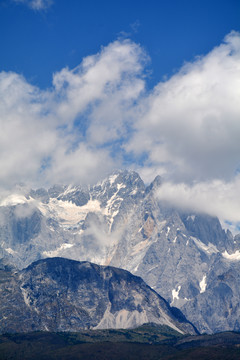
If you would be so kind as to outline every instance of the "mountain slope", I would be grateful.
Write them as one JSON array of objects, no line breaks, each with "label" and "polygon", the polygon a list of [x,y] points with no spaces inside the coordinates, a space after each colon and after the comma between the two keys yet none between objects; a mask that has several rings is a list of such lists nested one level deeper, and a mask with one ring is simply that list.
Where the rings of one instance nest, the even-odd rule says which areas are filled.
[{"label": "mountain slope", "polygon": [[119,267],[143,278],[145,282],[161,295],[173,306],[180,308],[188,319],[195,324],[201,332],[212,332],[228,330],[240,330],[239,318],[240,278],[239,262],[240,258],[240,235],[234,237],[230,232],[223,230],[218,219],[204,214],[185,213],[170,207],[158,200],[157,192],[161,184],[161,178],[157,177],[147,188],[136,172],[120,171],[114,173],[103,181],[91,187],[71,186],[55,186],[48,190],[40,189],[21,194],[13,194],[2,201],[0,208],[0,255],[19,268],[23,268],[33,262],[42,258],[59,256],[82,261],[89,261],[99,264]]},{"label": "mountain slope", "polygon": [[181,333],[196,333],[192,325],[181,316],[173,312],[165,300],[144,283],[142,279],[131,274],[125,270],[97,265],[87,262],[81,262],[60,258],[49,258],[51,259],[40,260],[32,264],[27,268],[18,272],[3,268],[0,273],[0,333],[9,332],[40,330],[55,331],[76,331],[80,329],[123,328],[129,328],[150,322],[168,326]]}]

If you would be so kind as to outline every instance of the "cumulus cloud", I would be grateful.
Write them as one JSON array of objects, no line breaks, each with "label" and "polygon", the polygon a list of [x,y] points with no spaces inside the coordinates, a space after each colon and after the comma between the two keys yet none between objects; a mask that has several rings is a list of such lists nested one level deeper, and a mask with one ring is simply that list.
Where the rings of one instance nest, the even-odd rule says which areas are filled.
[{"label": "cumulus cloud", "polygon": [[239,163],[240,145],[240,47],[240,34],[232,31],[224,40],[222,44],[205,56],[196,58],[192,63],[187,63],[170,79],[157,85],[150,95],[146,97],[139,107],[139,115],[135,125],[135,134],[126,145],[127,151],[132,151],[136,156],[140,156],[145,150],[145,162],[141,171],[148,181],[149,174],[154,173],[159,169],[166,181],[159,190],[158,196],[161,201],[165,201],[174,206],[195,212],[202,212],[219,217],[222,222],[232,223],[231,230],[239,229],[240,213],[239,199],[240,191]]},{"label": "cumulus cloud", "polygon": [[32,181],[36,180],[40,168],[43,160],[53,151],[56,144],[57,135],[55,130],[56,124],[54,117],[50,115],[44,114],[46,102],[46,94],[41,93],[38,89],[30,85],[20,76],[14,73],[8,73],[2,72],[0,75],[0,113],[1,133],[0,131],[1,172],[0,179],[1,185],[6,186],[10,183],[25,181],[27,180]]},{"label": "cumulus cloud", "polygon": [[59,100],[57,108],[57,116],[65,122],[66,116],[70,121],[74,121],[81,113],[87,112],[88,127],[87,136],[89,140],[95,143],[104,143],[117,137],[123,132],[124,123],[127,121],[128,111],[132,110],[132,106],[144,88],[144,81],[140,75],[143,75],[144,65],[147,60],[147,57],[141,47],[134,43],[127,40],[122,41],[116,41],[103,48],[100,53],[85,58],[81,64],[72,70],[65,68],[61,71],[55,74],[53,78],[56,99]]},{"label": "cumulus cloud", "polygon": [[135,135],[126,145],[126,151],[132,151],[136,155],[141,155],[144,150],[147,154],[145,165],[165,167],[167,172],[176,178],[187,181],[192,180],[203,180],[216,178],[229,179],[233,177],[239,166],[240,141],[239,143],[240,127],[240,38],[239,33],[232,32],[225,39],[223,43],[205,56],[196,58],[192,63],[187,63],[170,79],[157,85],[150,95],[141,103],[137,120],[134,125],[135,129]]},{"label": "cumulus cloud", "polygon": [[[45,91],[31,85],[21,76],[15,73],[0,72],[0,136],[1,165],[0,186],[6,188],[18,182],[25,182],[31,186],[55,183],[87,183],[96,181],[114,168],[123,167],[126,163],[139,172],[148,183],[158,173],[170,182],[164,185],[165,192],[164,199],[182,206],[215,214],[223,218],[237,221],[239,210],[234,199],[239,195],[240,111],[240,33],[230,32],[222,43],[205,56],[201,56],[186,64],[171,78],[158,84],[151,92],[146,90],[145,70],[148,57],[140,46],[128,40],[118,40],[101,49],[99,53],[85,58],[80,65],[73,69],[65,68],[53,75],[52,88]],[[220,214],[219,207],[226,209]],[[220,207],[221,198],[225,205]]]},{"label": "cumulus cloud", "polygon": [[144,82],[141,77],[146,56],[139,46],[129,41],[125,40],[115,42],[104,48],[97,54],[86,58],[78,67],[72,70],[66,68],[53,75],[53,85],[51,90],[43,91],[31,85],[21,76],[15,73],[0,72],[0,114],[1,131],[0,135],[1,167],[0,183],[3,188],[18,182],[37,183],[76,183],[95,181],[113,168],[121,165],[117,156],[113,154],[111,144],[116,141],[119,135],[126,133],[125,127],[127,123],[128,113],[144,87]]},{"label": "cumulus cloud", "polygon": [[53,3],[53,0],[13,0],[17,3],[21,3],[26,5],[32,9],[37,11],[41,10],[45,10],[49,8]]}]

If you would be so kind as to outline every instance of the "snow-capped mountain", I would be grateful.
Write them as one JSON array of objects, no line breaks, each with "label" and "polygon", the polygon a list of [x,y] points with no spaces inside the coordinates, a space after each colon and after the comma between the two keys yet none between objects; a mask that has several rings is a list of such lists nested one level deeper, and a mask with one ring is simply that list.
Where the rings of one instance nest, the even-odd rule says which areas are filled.
[{"label": "snow-capped mountain", "polygon": [[240,272],[239,266],[240,254],[240,236],[233,237],[230,231],[223,230],[218,219],[202,214],[184,213],[158,201],[157,190],[162,184],[159,176],[147,188],[136,172],[121,171],[113,174],[103,181],[92,187],[70,186],[55,186],[48,190],[42,189],[31,191],[24,195],[14,194],[2,200],[0,208],[0,229],[1,255],[16,266],[22,268],[41,258],[60,256],[81,261],[89,261],[104,265],[111,265],[125,269],[141,277],[173,306],[180,308],[188,319],[202,332],[213,332],[225,330],[240,330],[239,318]]},{"label": "snow-capped mountain", "polygon": [[131,328],[146,323],[153,322],[157,324],[166,325],[183,334],[187,333],[196,334],[194,327],[179,313],[173,312],[166,301],[145,284],[143,280],[122,269],[101,266],[86,262],[81,262],[60,258],[53,258],[36,261],[24,270],[18,272],[10,269],[0,263],[0,332],[26,332],[39,330],[52,331],[77,331],[81,329]]},{"label": "snow-capped mountain", "polygon": [[5,254],[20,268],[28,265],[33,261],[41,258],[59,256],[69,257],[78,260],[87,260],[105,265],[110,262],[117,244],[134,209],[144,196],[145,188],[144,184],[136,173],[121,172],[113,175],[104,181],[88,189],[80,187],[62,186],[55,186],[47,191],[43,189],[32,191],[24,196],[14,194],[3,200],[0,207],[2,221],[1,234],[1,246]]}]

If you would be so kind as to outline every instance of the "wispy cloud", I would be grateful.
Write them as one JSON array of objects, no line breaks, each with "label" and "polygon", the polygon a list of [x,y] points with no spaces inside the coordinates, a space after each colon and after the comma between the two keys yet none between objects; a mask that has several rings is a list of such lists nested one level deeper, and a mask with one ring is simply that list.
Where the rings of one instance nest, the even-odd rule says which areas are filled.
[{"label": "wispy cloud", "polygon": [[189,211],[206,213],[213,216],[217,216],[223,223],[227,220],[232,222],[237,227],[240,223],[240,205],[239,201],[240,187],[240,176],[238,175],[233,180],[228,182],[220,180],[214,180],[206,182],[199,182],[192,185],[188,185],[185,183],[180,183],[176,184],[169,182],[163,183],[157,191],[157,195],[159,200],[167,202],[169,204],[184,210]]},{"label": "wispy cloud", "polygon": [[139,28],[141,24],[139,20],[137,20],[131,24],[130,25],[131,28],[134,33],[138,33],[139,29]]},{"label": "wispy cloud", "polygon": [[49,9],[48,8],[53,4],[53,0],[12,0],[15,1],[17,3],[21,3],[26,5],[32,9],[37,11]]}]

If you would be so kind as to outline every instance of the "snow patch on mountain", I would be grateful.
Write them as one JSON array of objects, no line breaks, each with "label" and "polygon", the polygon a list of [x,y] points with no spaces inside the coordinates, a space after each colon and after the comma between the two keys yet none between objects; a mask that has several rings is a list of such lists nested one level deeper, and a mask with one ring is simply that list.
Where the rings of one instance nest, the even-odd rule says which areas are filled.
[{"label": "snow patch on mountain", "polygon": [[[113,194],[111,198],[107,201],[107,204],[105,212],[106,215],[110,215],[111,214],[114,207],[116,207],[116,201],[121,202],[123,201],[123,198],[119,197],[117,197],[118,192],[119,190],[117,192]],[[119,203],[117,207],[118,208],[119,208]],[[118,209],[116,210],[118,211]]]},{"label": "snow patch on mountain", "polygon": [[200,293],[204,293],[206,289],[207,284],[206,281],[206,275],[204,275],[202,279],[199,283],[200,289]]},{"label": "snow patch on mountain", "polygon": [[228,260],[235,261],[239,261],[240,259],[240,252],[238,249],[235,253],[231,254],[227,254],[229,253],[225,250],[224,254],[223,252],[222,255],[223,257]]},{"label": "snow patch on mountain", "polygon": [[82,206],[78,206],[70,201],[64,201],[51,198],[48,204],[40,203],[39,205],[39,209],[45,217],[46,216],[56,218],[60,220],[60,224],[65,225],[74,226],[72,225],[77,225],[80,221],[84,220],[89,212],[101,212],[100,202],[97,200],[89,200],[88,203]]},{"label": "snow patch on mountain", "polygon": [[176,291],[174,288],[172,291],[172,298],[171,307],[174,303],[175,299],[178,300],[179,298],[179,293],[181,289],[181,285],[179,285]]},{"label": "snow patch on mountain", "polygon": [[41,254],[43,254],[43,256],[48,257],[55,257],[59,256],[60,253],[64,250],[70,248],[74,246],[73,244],[65,243],[60,246],[60,247],[55,250],[51,251],[45,251]]},{"label": "snow patch on mountain", "polygon": [[13,250],[14,249],[8,248],[6,249],[5,249],[9,254],[13,255],[17,252]]},{"label": "snow patch on mountain", "polygon": [[108,180],[109,180],[110,185],[112,185],[115,181],[118,176],[118,174],[113,174],[115,175],[111,175]]},{"label": "snow patch on mountain", "polygon": [[218,253],[219,252],[215,245],[213,245],[213,244],[209,242],[208,245],[205,244],[198,239],[192,236],[191,237],[191,238],[197,246],[198,248],[202,250],[209,255],[216,253]]}]

